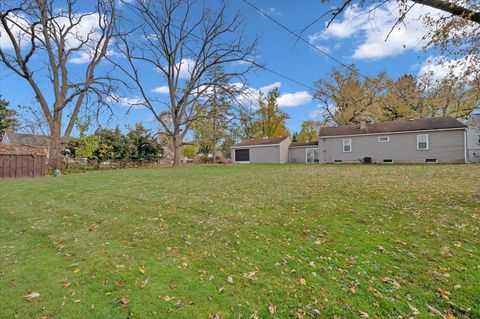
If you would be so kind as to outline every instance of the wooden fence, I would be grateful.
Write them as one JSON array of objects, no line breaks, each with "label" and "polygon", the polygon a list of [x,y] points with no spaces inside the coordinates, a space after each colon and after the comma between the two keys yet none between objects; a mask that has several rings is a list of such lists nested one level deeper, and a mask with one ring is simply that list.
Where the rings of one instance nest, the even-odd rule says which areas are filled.
[{"label": "wooden fence", "polygon": [[9,178],[25,178],[29,177],[32,178],[45,176],[46,162],[46,153],[44,149],[35,148],[22,145],[0,145],[0,179]]}]

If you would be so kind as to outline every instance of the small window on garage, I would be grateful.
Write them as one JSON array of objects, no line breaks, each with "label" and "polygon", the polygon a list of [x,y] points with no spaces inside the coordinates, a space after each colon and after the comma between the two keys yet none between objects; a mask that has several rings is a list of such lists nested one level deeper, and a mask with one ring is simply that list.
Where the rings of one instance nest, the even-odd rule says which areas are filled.
[{"label": "small window on garage", "polygon": [[239,149],[235,150],[235,161],[238,162],[248,162],[250,161],[249,156],[249,149]]},{"label": "small window on garage", "polygon": [[352,152],[352,139],[343,139],[343,152]]},{"label": "small window on garage", "polygon": [[389,136],[379,136],[378,138],[378,142],[381,143],[385,143],[389,142]]},{"label": "small window on garage", "polygon": [[393,163],[393,160],[391,159],[383,159],[383,163]]},{"label": "small window on garage", "polygon": [[426,159],[425,162],[428,163],[438,163],[438,160],[436,159]]},{"label": "small window on garage", "polygon": [[418,135],[417,136],[417,150],[428,150],[429,148],[429,138],[428,134],[420,134]]}]

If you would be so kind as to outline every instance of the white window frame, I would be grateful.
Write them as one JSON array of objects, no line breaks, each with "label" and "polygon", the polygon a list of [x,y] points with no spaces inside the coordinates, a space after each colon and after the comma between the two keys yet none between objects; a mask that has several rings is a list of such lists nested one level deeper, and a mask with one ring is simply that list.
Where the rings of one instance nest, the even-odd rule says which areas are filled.
[{"label": "white window frame", "polygon": [[[389,136],[379,136],[377,139],[378,142],[381,143],[388,143],[389,141]],[[386,137],[386,140],[381,140],[384,139],[385,139]]]},{"label": "white window frame", "polygon": [[[418,134],[417,137],[417,150],[420,151],[428,151],[429,149],[429,134]],[[421,143],[426,143],[426,148],[420,148],[419,145]],[[425,141],[424,142],[420,141],[421,136],[422,137],[425,137]]]},{"label": "white window frame", "polygon": [[[352,151],[352,139],[350,138],[346,139],[343,139],[342,146],[343,146],[342,148],[344,153],[351,153]],[[345,150],[345,146],[349,146],[349,150],[347,151]]]},{"label": "white window frame", "polygon": [[313,160],[313,162],[309,162],[308,159],[308,152],[313,150],[313,152],[317,151],[317,159],[319,163],[319,149],[317,148],[306,148],[306,152],[305,154],[306,158],[305,156],[306,162],[308,164],[315,164],[315,154],[313,157],[314,162]]}]

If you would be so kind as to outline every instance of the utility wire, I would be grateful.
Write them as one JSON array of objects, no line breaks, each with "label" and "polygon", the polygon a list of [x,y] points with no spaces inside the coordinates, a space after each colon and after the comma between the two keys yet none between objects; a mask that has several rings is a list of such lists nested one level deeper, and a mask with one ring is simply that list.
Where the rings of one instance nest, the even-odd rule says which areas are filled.
[{"label": "utility wire", "polygon": [[291,29],[284,25],[267,13],[263,11],[248,0],[241,0],[251,7],[270,20],[278,26],[297,38],[299,40],[305,43],[326,56],[334,61],[339,64],[348,69],[367,80],[371,80],[367,77],[354,68],[346,64],[310,42],[304,38],[299,34],[298,34]]},{"label": "utility wire", "polygon": [[311,86],[310,86],[292,78],[288,76],[274,70],[263,65],[257,64],[259,63],[252,62],[252,64],[262,69],[272,73],[283,78],[288,80],[299,85],[309,89],[310,90],[315,91],[316,89]]}]

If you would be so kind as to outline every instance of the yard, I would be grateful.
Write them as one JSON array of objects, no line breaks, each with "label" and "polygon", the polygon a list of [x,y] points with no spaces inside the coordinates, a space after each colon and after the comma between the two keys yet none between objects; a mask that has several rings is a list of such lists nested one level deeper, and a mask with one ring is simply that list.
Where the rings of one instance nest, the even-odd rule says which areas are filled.
[{"label": "yard", "polygon": [[208,165],[171,168],[113,170],[51,178],[0,181],[0,318],[368,318],[432,318],[480,318],[480,165],[419,165],[405,166],[373,165],[273,165],[215,166]]}]

